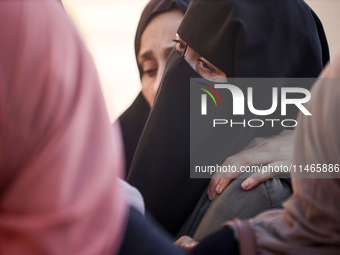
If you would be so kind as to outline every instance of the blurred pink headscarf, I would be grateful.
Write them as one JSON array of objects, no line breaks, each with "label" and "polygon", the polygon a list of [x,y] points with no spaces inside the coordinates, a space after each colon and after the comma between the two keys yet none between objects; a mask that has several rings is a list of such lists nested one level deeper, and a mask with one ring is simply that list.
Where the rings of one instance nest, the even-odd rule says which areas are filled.
[{"label": "blurred pink headscarf", "polygon": [[[291,172],[294,193],[284,204],[284,209],[273,210],[262,213],[250,220],[255,234],[257,246],[257,254],[270,255],[276,254],[287,255],[340,255],[340,249],[340,181],[339,174],[335,170],[331,172],[325,173],[321,176],[329,178],[318,178],[319,174],[315,172],[309,174],[309,178],[299,178],[307,175]],[[293,163],[297,166],[324,164],[335,166],[340,164],[340,137],[339,133],[340,123],[340,53],[325,69],[312,89],[312,99],[306,104],[306,108],[314,115],[304,116],[300,114],[298,119],[299,125],[295,131],[295,139]],[[232,221],[227,224],[236,230],[236,236],[239,235]]]},{"label": "blurred pink headscarf", "polygon": [[126,207],[124,197],[117,184],[117,179],[123,167],[121,144],[118,127],[112,132],[101,92],[95,67],[92,59],[59,2],[47,0],[18,0],[4,1],[0,0],[0,194],[0,254],[38,254],[87,255],[114,254],[118,252],[124,234]]}]

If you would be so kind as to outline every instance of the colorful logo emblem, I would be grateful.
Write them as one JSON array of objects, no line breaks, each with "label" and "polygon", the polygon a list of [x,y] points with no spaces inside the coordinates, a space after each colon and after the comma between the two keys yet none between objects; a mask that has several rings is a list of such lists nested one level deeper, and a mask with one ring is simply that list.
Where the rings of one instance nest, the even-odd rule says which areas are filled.
[{"label": "colorful logo emblem", "polygon": [[[221,99],[219,95],[215,89],[209,85],[201,82],[196,82],[198,83],[206,87],[207,88],[197,87],[197,88],[205,92],[211,97],[214,102],[215,106],[217,106],[217,104],[216,100],[214,96],[208,89],[209,89],[215,94],[219,101],[222,107],[222,104],[223,106]],[[202,94],[201,100],[202,100],[201,114],[203,115],[207,115],[207,96],[206,94]]]}]

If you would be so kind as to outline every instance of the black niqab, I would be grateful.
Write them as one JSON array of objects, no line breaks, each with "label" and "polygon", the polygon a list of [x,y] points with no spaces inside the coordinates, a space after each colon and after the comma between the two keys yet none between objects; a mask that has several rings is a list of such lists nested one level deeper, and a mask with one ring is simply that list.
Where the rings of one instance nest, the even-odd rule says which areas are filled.
[{"label": "black niqab", "polygon": [[[227,74],[227,77],[317,77],[329,58],[327,42],[321,23],[311,9],[301,0],[192,0],[188,10],[178,31],[179,35],[196,51]],[[146,207],[164,228],[175,236],[192,211],[209,181],[204,179],[190,179],[190,98],[190,78],[199,77],[185,60],[173,51],[169,57],[158,95],[138,146],[127,181],[137,187],[144,196]],[[244,146],[251,141],[254,137],[272,134],[272,129],[268,132],[239,132],[240,135],[232,135],[230,144],[240,143]],[[240,148],[229,148],[225,158],[238,152]],[[275,130],[276,135],[283,130]]]},{"label": "black niqab", "polygon": [[229,77],[238,77],[247,78],[264,77],[268,78],[275,77],[316,77],[329,59],[328,45],[321,22],[307,4],[302,0],[220,0],[200,0],[191,2],[189,11],[178,29],[179,36],[192,48],[224,72]]}]

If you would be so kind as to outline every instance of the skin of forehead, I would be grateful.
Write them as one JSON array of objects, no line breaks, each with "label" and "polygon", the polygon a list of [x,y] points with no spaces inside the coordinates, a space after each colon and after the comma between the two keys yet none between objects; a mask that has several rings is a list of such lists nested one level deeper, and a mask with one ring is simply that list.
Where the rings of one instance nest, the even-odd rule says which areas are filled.
[{"label": "skin of forehead", "polygon": [[140,61],[140,57],[146,52],[150,51],[154,54],[163,54],[164,50],[170,47],[173,47],[174,43],[172,41],[175,37],[177,29],[181,22],[183,18],[184,14],[178,9],[173,9],[173,10],[159,14],[152,19],[147,26],[142,35],[141,40],[141,45],[138,57]]}]

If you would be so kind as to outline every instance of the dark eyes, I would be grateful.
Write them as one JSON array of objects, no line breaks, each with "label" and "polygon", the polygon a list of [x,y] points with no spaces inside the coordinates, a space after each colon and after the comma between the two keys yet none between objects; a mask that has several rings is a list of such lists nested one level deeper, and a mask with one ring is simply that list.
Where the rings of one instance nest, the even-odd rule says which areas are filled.
[{"label": "dark eyes", "polygon": [[146,70],[143,70],[143,75],[147,75],[149,77],[155,77],[157,74],[158,69],[150,69]]},{"label": "dark eyes", "polygon": [[201,68],[205,71],[211,73],[215,72],[214,71],[204,60],[200,59],[198,59],[198,62]]},{"label": "dark eyes", "polygon": [[176,47],[180,48],[181,49],[185,49],[185,45],[179,40],[176,39],[172,40],[176,43]]},{"label": "dark eyes", "polygon": [[176,39],[172,40],[176,43],[175,46],[176,49],[178,53],[182,56],[183,56],[185,49],[186,45],[179,40]]},{"label": "dark eyes", "polygon": [[[195,57],[193,59],[195,70],[200,73],[200,70],[207,73],[212,74],[216,73],[215,72],[214,68],[213,68],[201,57],[200,57],[196,52],[191,54],[195,54]],[[185,52],[186,48],[186,44],[180,40],[178,39],[176,39],[172,40],[176,43],[175,47],[180,56],[183,56]]]}]

